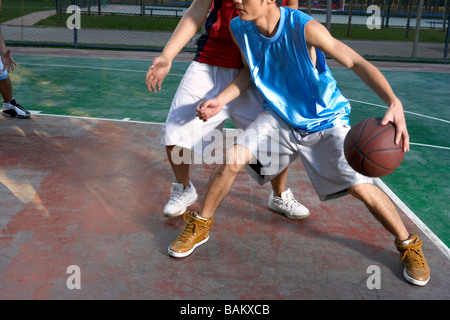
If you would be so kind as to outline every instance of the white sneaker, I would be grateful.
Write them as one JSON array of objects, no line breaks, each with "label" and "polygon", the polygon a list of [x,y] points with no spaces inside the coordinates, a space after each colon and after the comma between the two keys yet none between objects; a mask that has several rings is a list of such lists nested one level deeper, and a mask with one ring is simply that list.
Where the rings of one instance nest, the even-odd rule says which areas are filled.
[{"label": "white sneaker", "polygon": [[172,217],[182,215],[186,211],[188,206],[192,205],[198,198],[198,196],[195,188],[191,181],[189,187],[184,188],[183,184],[177,183],[172,183],[170,199],[164,208],[164,215],[168,217]]},{"label": "white sneaker", "polygon": [[281,197],[277,196],[273,197],[273,191],[270,196],[268,204],[268,208],[272,211],[286,215],[289,219],[303,219],[309,216],[310,214],[309,210],[295,199],[292,192],[289,188],[281,194]]},{"label": "white sneaker", "polygon": [[30,112],[22,107],[21,105],[17,103],[15,99],[12,99],[10,102],[4,101],[3,106],[2,113],[11,117],[25,118],[29,118],[30,116]]}]

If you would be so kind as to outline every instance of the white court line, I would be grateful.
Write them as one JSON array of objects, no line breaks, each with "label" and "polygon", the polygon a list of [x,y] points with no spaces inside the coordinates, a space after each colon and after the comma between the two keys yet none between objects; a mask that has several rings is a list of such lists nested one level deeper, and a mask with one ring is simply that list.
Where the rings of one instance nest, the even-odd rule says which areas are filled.
[{"label": "white court line", "polygon": [[[414,213],[380,180],[380,179],[376,179],[376,184],[388,194],[389,196],[421,230],[425,233],[436,246],[450,259],[450,250]],[[23,65],[45,67],[78,68],[99,70],[133,72],[142,73],[148,73],[144,70],[121,69],[98,67],[93,67],[74,65],[50,65],[26,63],[20,63]],[[131,121],[126,118],[122,120],[118,120],[102,118],[79,117],[75,117],[76,118],[92,120],[102,120],[106,121],[129,122],[162,125],[161,123],[138,121]],[[450,123],[450,121],[413,112],[408,111],[404,111],[404,113],[412,114],[446,123]],[[379,107],[387,109],[387,107],[382,105],[351,99],[347,99],[351,101]],[[421,146],[445,149],[450,149],[446,147],[435,146],[416,143],[410,143]],[[170,74],[176,76],[184,76],[181,74]],[[61,117],[73,117],[75,116],[58,116]],[[38,114],[42,116],[47,114]],[[55,115],[46,115],[49,116],[57,116]],[[36,111],[34,112],[40,113],[40,111]]]},{"label": "white court line", "polygon": [[30,111],[30,113],[32,112],[37,115],[42,116],[58,117],[63,118],[73,118],[87,120],[96,120],[107,121],[118,122],[137,123],[142,124],[161,125],[161,126],[165,123],[153,122],[132,120],[129,119],[131,118],[117,119],[106,118],[94,117],[78,116],[66,115],[62,115],[44,114],[40,112],[42,111]]},{"label": "white court line", "polygon": [[[432,119],[438,121],[440,121],[446,123],[450,123],[450,121],[444,119],[433,117],[426,115],[404,110],[404,113],[412,114],[426,118]],[[389,107],[382,105],[376,104],[363,101],[356,100],[352,99],[347,99],[347,100],[364,104],[375,106],[387,109]]]},{"label": "white court line", "polygon": [[[374,183],[387,194],[390,199],[416,224],[419,228],[443,253],[450,261],[450,250],[418,217],[397,197],[393,191],[378,178],[374,178]],[[39,113],[38,116],[62,117],[63,118],[73,118],[89,120],[97,120],[119,122],[135,123],[157,125],[162,126],[163,123],[154,122],[136,121],[131,120],[129,121],[112,119],[75,116],[58,115],[44,114]]]},{"label": "white court line", "polygon": [[[76,69],[91,69],[96,70],[117,71],[130,72],[141,73],[147,73],[147,70],[141,70],[125,69],[115,68],[95,67],[89,66],[71,65],[45,64],[24,63],[19,63],[18,65],[30,66],[47,67],[71,68]],[[169,73],[169,75],[176,76],[184,76],[184,74]]]},{"label": "white court line", "polygon": [[431,230],[411,211],[408,206],[405,205],[395,194],[388,186],[384,184],[380,178],[374,178],[374,183],[387,194],[396,205],[412,220],[431,241],[439,248],[446,257],[450,260],[450,250]]},{"label": "white court line", "polygon": [[439,149],[450,150],[450,147],[446,147],[433,145],[417,143],[410,142],[411,145],[423,146],[424,147],[435,148]]}]

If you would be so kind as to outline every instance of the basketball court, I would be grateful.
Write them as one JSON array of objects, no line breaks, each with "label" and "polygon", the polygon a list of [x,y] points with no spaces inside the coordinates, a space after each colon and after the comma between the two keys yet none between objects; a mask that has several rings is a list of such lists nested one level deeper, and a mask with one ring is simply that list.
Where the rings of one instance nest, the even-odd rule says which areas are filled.
[{"label": "basketball court", "polygon": [[[384,64],[379,65],[404,103],[412,145],[401,167],[393,174],[376,182],[395,202],[405,224],[411,232],[417,232],[424,242],[423,249],[431,269],[431,280],[426,287],[411,286],[403,279],[402,268],[392,238],[358,201],[349,196],[326,202],[319,201],[299,160],[290,167],[288,184],[297,198],[311,210],[311,216],[301,221],[293,221],[266,209],[271,187],[258,185],[244,172],[240,173],[229,195],[217,210],[210,240],[187,258],[175,259],[168,256],[167,248],[185,226],[182,218],[165,218],[162,213],[173,177],[164,149],[160,144],[160,131],[176,87],[192,57],[181,55],[164,84],[167,89],[154,96],[145,89],[145,75],[153,55],[147,53],[19,48],[12,50],[20,67],[11,74],[17,101],[33,112],[31,119],[0,118],[0,242],[0,299],[49,299],[54,300],[101,299],[204,300],[270,300],[349,299],[361,300],[422,299],[450,299],[449,211],[447,201],[449,193],[448,176],[450,146],[448,142],[450,71],[449,66]],[[332,66],[338,85],[353,104],[352,123],[369,116],[381,116],[385,110],[378,99],[346,70]],[[201,198],[213,166],[204,164],[192,166],[191,177]],[[69,289],[70,265],[79,267],[80,289]],[[380,289],[369,287],[374,265],[380,274]],[[192,208],[199,209],[198,201]]]}]

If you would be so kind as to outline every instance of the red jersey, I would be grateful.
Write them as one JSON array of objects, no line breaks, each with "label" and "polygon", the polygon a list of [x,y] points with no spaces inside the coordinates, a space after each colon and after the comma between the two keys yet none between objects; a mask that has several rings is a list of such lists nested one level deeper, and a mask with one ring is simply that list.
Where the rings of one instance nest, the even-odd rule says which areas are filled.
[{"label": "red jersey", "polygon": [[230,21],[239,14],[233,1],[234,0],[214,0],[209,14],[205,23],[205,32],[198,40],[197,53],[194,60],[199,62],[221,67],[232,68],[242,68],[243,66],[239,49],[231,37],[229,29]]},{"label": "red jersey", "polygon": [[[194,60],[199,62],[221,67],[232,68],[238,69],[243,67],[240,51],[239,49],[232,39],[229,29],[230,21],[239,14],[233,1],[234,0],[214,0],[205,24],[205,32],[198,40],[197,52]],[[286,0],[282,2],[284,7]]]}]

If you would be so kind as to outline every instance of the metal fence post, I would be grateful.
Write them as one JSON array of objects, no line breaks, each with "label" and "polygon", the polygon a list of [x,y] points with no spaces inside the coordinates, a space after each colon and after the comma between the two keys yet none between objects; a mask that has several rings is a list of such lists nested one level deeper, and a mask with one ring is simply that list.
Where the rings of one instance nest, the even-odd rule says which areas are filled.
[{"label": "metal fence post", "polygon": [[331,18],[332,18],[331,14],[332,4],[332,0],[327,0],[326,9],[326,27],[329,32],[331,32]]},{"label": "metal fence post", "polygon": [[[75,19],[74,35],[74,48],[78,48],[78,35],[77,22]],[[78,5],[77,0],[73,0],[73,5],[77,6]],[[77,12],[75,12],[75,18],[76,20],[77,18]]]},{"label": "metal fence post", "polygon": [[419,40],[420,26],[421,22],[422,10],[424,2],[424,0],[419,0],[419,4],[417,12],[416,21],[416,25],[414,41],[413,46],[412,59],[416,58],[417,54],[417,49]]},{"label": "metal fence post", "polygon": [[448,49],[450,34],[450,11],[447,20],[447,31],[445,44],[444,53],[444,62],[446,65],[447,61]]}]

